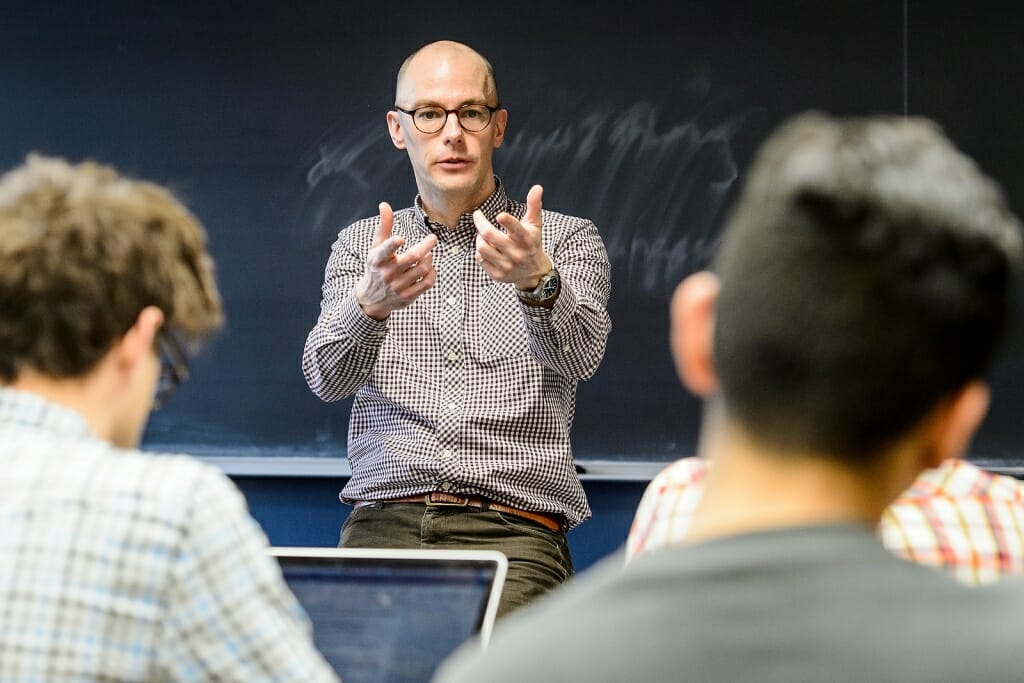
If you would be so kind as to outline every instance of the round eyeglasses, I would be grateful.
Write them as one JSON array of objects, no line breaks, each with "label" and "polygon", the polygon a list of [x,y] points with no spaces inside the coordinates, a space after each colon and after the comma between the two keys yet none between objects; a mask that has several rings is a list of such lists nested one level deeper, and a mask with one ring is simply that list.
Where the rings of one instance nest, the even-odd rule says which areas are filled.
[{"label": "round eyeglasses", "polygon": [[423,106],[410,110],[395,106],[397,110],[411,116],[414,126],[421,132],[425,134],[434,134],[443,129],[447,122],[449,114],[455,114],[458,122],[462,129],[468,132],[480,132],[488,126],[492,118],[492,114],[501,109],[501,105],[493,106],[482,104],[467,104],[455,109],[447,109],[434,105]]},{"label": "round eyeglasses", "polygon": [[188,356],[181,342],[173,332],[161,329],[157,334],[158,343],[160,354],[160,374],[154,397],[153,409],[158,410],[164,406],[177,389],[179,385],[187,379],[189,375]]}]

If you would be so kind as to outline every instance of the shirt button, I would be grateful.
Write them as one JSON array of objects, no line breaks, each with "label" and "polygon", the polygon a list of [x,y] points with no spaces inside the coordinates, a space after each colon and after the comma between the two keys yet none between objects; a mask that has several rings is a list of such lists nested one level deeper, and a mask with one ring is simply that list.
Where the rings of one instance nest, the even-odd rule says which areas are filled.
[{"label": "shirt button", "polygon": [[458,300],[455,296],[451,296],[446,299],[448,305],[453,306],[457,304]]},{"label": "shirt button", "polygon": [[452,485],[448,482],[443,482],[439,487],[442,491],[447,492],[452,488]]},{"label": "shirt button", "polygon": [[462,248],[459,246],[454,246],[450,248],[449,253],[450,255],[455,256],[462,252]]},{"label": "shirt button", "polygon": [[441,453],[441,458],[444,460],[448,460],[452,459],[453,455],[453,451],[450,449],[444,449]]},{"label": "shirt button", "polygon": [[446,404],[446,408],[449,412],[454,413],[457,411],[457,404],[453,402]]},{"label": "shirt button", "polygon": [[568,344],[563,347],[563,352],[569,352],[571,347]]},{"label": "shirt button", "polygon": [[453,351],[448,353],[447,358],[448,361],[453,362],[457,361],[459,359],[459,355]]}]

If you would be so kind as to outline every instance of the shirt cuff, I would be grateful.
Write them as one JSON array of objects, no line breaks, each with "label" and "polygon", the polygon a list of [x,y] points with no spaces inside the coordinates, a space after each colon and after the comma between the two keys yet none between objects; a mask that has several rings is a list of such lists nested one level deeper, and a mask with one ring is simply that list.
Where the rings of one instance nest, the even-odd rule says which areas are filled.
[{"label": "shirt cuff", "polygon": [[539,330],[552,330],[575,309],[577,302],[574,291],[562,280],[558,296],[552,307],[531,306],[520,300],[520,305],[534,329]]},{"label": "shirt cuff", "polygon": [[387,334],[388,328],[388,319],[379,321],[367,315],[362,309],[353,293],[344,299],[331,324],[332,331],[340,336],[349,336],[356,345],[362,346],[379,344]]}]

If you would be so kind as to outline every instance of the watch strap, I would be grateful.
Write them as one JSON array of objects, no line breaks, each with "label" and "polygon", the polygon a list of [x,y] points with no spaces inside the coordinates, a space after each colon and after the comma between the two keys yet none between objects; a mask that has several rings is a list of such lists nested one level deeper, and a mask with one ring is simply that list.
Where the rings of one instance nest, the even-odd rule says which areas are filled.
[{"label": "watch strap", "polygon": [[536,305],[543,305],[549,303],[555,299],[560,289],[560,276],[556,268],[552,267],[550,271],[542,276],[534,289],[530,290],[521,290],[517,289],[517,293],[520,299],[526,303]]}]

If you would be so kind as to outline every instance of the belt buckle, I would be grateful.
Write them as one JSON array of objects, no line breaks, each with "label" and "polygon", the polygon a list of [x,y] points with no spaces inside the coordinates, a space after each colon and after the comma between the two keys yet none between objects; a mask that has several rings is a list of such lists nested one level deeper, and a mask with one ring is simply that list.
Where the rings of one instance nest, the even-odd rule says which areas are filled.
[{"label": "belt buckle", "polygon": [[[471,497],[467,495],[465,496],[458,496],[451,494],[436,492],[432,492],[424,495],[424,501],[427,507],[468,507]],[[460,498],[460,501],[435,500],[434,495],[441,496],[449,496],[453,498]]]}]

